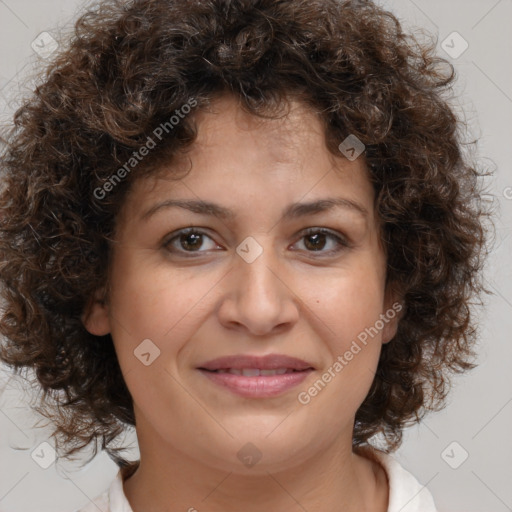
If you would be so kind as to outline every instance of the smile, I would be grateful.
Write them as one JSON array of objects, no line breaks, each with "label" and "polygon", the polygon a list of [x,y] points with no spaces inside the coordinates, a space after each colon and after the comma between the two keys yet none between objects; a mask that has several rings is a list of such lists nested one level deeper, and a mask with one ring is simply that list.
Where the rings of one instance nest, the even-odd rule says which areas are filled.
[{"label": "smile", "polygon": [[242,375],[246,377],[263,376],[283,375],[283,374],[296,372],[297,370],[292,369],[288,368],[270,369],[246,368],[242,369],[232,368],[213,370],[218,373],[227,373],[237,375]]},{"label": "smile", "polygon": [[237,395],[247,398],[266,398],[275,397],[281,395],[302,383],[314,370],[312,368],[301,370],[296,370],[284,368],[268,370],[253,368],[235,369],[231,368],[229,369],[212,370],[198,369],[204,376],[221,388]]}]

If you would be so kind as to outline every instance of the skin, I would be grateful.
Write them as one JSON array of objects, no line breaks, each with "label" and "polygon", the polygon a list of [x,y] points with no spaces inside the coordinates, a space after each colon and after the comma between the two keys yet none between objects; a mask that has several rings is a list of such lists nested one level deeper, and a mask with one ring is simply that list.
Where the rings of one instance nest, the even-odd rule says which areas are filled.
[{"label": "skin", "polygon": [[[84,326],[96,336],[111,333],[125,381],[133,397],[141,461],[138,471],[124,483],[124,490],[134,512],[193,510],[217,512],[274,510],[287,511],[387,512],[388,482],[382,466],[351,451],[354,415],[371,387],[383,342],[387,343],[396,334],[396,316],[305,406],[296,397],[319,379],[365,328],[373,325],[397,298],[385,289],[386,256],[379,240],[379,221],[374,210],[374,193],[362,155],[354,161],[328,152],[319,116],[302,104],[292,100],[290,114],[279,120],[264,120],[243,112],[232,96],[221,96],[214,101],[209,111],[195,112],[199,136],[188,152],[157,176],[136,180],[118,217],[106,302],[99,294],[83,316]],[[196,369],[202,363],[221,356],[237,354],[262,355],[280,353],[304,359],[316,368],[305,382],[277,397],[247,399],[215,385]],[[354,208],[341,207],[291,220],[280,220],[282,211],[292,202],[305,202],[328,197],[343,197],[365,208],[366,216]],[[140,217],[157,203],[170,199],[203,199],[233,210],[234,219],[222,219],[177,208],[162,208],[146,219]],[[250,235],[264,252],[250,264],[238,255],[235,249]],[[147,367],[134,354],[141,341],[150,338],[161,354]],[[250,441],[263,456],[253,467],[244,466],[236,454]],[[340,246],[333,237],[320,235],[316,251],[313,238],[302,233],[307,228],[326,228],[349,242]],[[169,242],[177,230],[193,226],[205,232],[202,242],[185,237]],[[175,170],[192,168],[188,175],[172,180]]]}]

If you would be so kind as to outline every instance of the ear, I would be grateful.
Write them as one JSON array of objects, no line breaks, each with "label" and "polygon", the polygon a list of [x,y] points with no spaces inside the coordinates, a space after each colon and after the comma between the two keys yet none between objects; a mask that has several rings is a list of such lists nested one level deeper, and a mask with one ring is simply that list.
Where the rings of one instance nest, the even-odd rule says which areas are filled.
[{"label": "ear", "polygon": [[397,332],[399,321],[402,317],[405,311],[403,296],[391,283],[388,283],[385,294],[383,316],[384,327],[382,331],[382,343],[385,344],[391,341],[395,336]]},{"label": "ear", "polygon": [[88,302],[81,317],[82,322],[88,332],[97,336],[102,336],[110,333],[109,307],[105,300],[105,294],[104,290],[98,290]]}]

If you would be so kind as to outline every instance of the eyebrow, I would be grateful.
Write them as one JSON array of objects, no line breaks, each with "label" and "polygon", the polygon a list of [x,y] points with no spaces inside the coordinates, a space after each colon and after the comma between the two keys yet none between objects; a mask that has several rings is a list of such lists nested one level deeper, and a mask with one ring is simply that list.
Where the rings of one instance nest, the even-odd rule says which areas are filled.
[{"label": "eyebrow", "polygon": [[[350,199],[337,197],[335,198],[324,198],[309,202],[298,202],[290,204],[285,210],[282,215],[281,220],[290,220],[331,210],[340,207],[350,209],[356,212],[367,218],[369,214],[367,209],[360,204]],[[236,216],[233,211],[222,206],[211,202],[200,200],[187,200],[169,199],[156,204],[143,213],[140,219],[146,221],[157,212],[163,209],[177,207],[182,208],[197,214],[213,216],[222,220],[233,220]]]}]

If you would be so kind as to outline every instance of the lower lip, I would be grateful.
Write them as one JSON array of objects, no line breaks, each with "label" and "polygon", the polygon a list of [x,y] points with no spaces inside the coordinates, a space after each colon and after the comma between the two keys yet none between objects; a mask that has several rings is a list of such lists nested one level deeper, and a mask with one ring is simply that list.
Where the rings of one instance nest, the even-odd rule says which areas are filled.
[{"label": "lower lip", "polygon": [[313,370],[308,370],[279,375],[269,376],[253,376],[249,377],[245,376],[226,373],[220,373],[204,370],[200,370],[205,376],[217,384],[226,388],[238,395],[250,398],[264,398],[277,396],[294,387],[303,382]]}]

